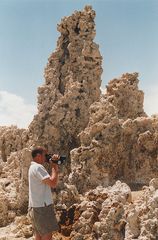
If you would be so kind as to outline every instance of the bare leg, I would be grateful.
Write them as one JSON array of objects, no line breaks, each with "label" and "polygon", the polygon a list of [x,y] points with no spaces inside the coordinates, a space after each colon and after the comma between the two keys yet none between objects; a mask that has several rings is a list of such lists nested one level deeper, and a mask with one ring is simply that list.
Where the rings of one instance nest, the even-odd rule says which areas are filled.
[{"label": "bare leg", "polygon": [[47,234],[43,236],[42,236],[41,240],[52,240],[52,232]]},{"label": "bare leg", "polygon": [[35,233],[35,240],[42,240],[41,236],[37,233]]}]

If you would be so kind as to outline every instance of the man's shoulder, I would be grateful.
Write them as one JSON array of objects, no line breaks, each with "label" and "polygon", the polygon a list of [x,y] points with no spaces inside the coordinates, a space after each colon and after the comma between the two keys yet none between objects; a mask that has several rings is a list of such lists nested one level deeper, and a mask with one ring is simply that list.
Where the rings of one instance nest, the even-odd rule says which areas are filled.
[{"label": "man's shoulder", "polygon": [[42,168],[43,170],[43,166],[42,165],[32,161],[29,168],[29,171],[37,170]]},{"label": "man's shoulder", "polygon": [[30,167],[40,167],[41,166],[42,168],[42,165],[34,161],[31,161]]},{"label": "man's shoulder", "polygon": [[32,175],[32,177],[34,176],[39,177],[39,179],[43,180],[45,178],[49,178],[50,176],[49,174],[43,165],[39,164],[35,162],[36,163],[32,162],[34,163],[31,163],[29,170],[29,174],[30,178]]}]

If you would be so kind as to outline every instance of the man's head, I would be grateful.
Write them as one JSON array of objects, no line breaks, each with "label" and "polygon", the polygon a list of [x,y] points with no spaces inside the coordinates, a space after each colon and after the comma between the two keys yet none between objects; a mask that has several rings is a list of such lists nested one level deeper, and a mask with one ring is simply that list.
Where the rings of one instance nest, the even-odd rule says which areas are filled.
[{"label": "man's head", "polygon": [[33,161],[38,162],[36,163],[42,164],[46,161],[45,157],[46,151],[47,150],[42,147],[37,147],[32,150],[32,155]]}]

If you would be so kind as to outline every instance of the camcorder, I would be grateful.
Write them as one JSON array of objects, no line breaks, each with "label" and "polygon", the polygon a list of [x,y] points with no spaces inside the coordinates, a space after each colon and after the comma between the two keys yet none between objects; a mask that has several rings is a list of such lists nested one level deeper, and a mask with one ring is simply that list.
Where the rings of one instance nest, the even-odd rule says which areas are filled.
[{"label": "camcorder", "polygon": [[59,156],[61,157],[57,160],[53,160],[52,158],[53,154],[45,154],[45,158],[47,163],[51,163],[50,162],[60,165],[64,163],[65,163],[66,159],[66,156],[62,155],[64,156]]}]

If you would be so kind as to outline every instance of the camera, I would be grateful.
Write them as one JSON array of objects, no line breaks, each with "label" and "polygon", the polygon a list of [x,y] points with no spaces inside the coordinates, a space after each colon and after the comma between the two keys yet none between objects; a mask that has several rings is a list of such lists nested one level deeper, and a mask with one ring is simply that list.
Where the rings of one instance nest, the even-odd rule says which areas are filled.
[{"label": "camera", "polygon": [[52,162],[56,164],[60,165],[64,163],[65,163],[66,159],[66,156],[62,155],[64,156],[59,156],[61,157],[57,160],[53,160],[52,158],[53,154],[45,154],[46,163],[47,161],[48,163]]}]

